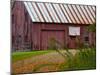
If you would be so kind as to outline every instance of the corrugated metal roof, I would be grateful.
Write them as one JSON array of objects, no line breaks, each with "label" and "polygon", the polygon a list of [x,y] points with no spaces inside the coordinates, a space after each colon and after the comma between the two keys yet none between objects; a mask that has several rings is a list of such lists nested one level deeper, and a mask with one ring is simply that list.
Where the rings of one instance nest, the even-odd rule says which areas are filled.
[{"label": "corrugated metal roof", "polygon": [[32,22],[40,22],[55,23],[68,23],[83,24],[91,24],[95,23],[96,13],[96,7],[94,6],[87,5],[83,5],[67,4],[53,3],[37,2],[30,2],[26,1],[28,2],[24,2],[24,4],[32,20]]}]

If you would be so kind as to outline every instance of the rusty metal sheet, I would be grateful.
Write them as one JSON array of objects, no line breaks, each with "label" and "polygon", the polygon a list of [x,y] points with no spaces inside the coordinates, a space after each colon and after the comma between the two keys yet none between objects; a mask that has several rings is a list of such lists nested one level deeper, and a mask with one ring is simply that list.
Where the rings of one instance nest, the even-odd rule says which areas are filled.
[{"label": "rusty metal sheet", "polygon": [[95,15],[96,11],[96,7],[95,6],[87,5],[81,5],[69,4],[53,3],[45,2],[47,3],[43,2],[31,2],[33,1],[29,2],[25,2],[24,0],[24,4],[32,20],[32,22],[43,22],[58,23],[68,23],[83,24],[93,24],[95,22],[95,18],[96,14]]}]

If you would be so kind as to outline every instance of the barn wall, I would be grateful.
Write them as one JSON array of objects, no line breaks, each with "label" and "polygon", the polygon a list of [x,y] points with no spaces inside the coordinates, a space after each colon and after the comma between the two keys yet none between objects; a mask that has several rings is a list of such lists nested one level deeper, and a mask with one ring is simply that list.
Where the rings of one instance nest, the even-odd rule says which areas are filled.
[{"label": "barn wall", "polygon": [[[75,48],[77,47],[75,43],[76,42],[73,42],[71,38],[68,34],[68,27],[71,26],[80,26],[80,31],[81,29],[79,38],[83,44],[84,40],[84,35],[86,30],[86,26],[88,25],[70,24],[62,24],[46,23],[32,23],[31,19],[23,3],[18,1],[16,1],[16,2],[13,8],[12,9],[12,14],[11,12],[12,19],[11,17],[12,21],[12,26],[11,24],[12,30],[12,50],[15,51],[15,50],[18,51],[29,50],[27,51],[32,50],[41,50],[42,48],[42,47],[41,43],[43,42],[41,38],[42,38],[42,31],[45,30],[58,31],[56,30],[61,31],[59,30],[64,31],[64,38],[65,42],[64,42],[68,48]],[[89,44],[91,45],[93,42],[92,33],[89,33]],[[47,37],[46,35],[45,38]],[[59,38],[59,35],[58,36]]]},{"label": "barn wall", "polygon": [[12,21],[12,26],[11,24],[12,30],[12,47],[13,51],[16,50],[22,50],[27,49],[25,50],[30,49],[31,49],[31,36],[30,38],[31,34],[30,36],[31,31],[31,27],[30,27],[32,22],[31,21],[31,20],[27,11],[23,3],[19,1],[15,1],[15,3],[12,9],[11,8],[12,12],[11,14],[12,18],[11,17]]},{"label": "barn wall", "polygon": [[[67,35],[67,31],[68,33],[67,29],[68,30],[66,26],[66,25],[61,26],[63,25],[59,25],[55,24],[57,25],[53,24],[44,24],[38,23],[40,24],[34,24],[33,22],[32,29],[32,36],[33,46],[32,44],[33,49],[37,49],[40,50],[41,48],[41,41],[42,31],[45,30],[52,30],[50,31],[56,30],[54,31],[60,30],[64,30],[65,31],[65,35]],[[66,41],[67,40],[67,36],[65,36],[63,37],[66,37]],[[45,38],[47,37],[46,35]]]},{"label": "barn wall", "polygon": [[[82,41],[79,42],[84,43],[84,39],[86,39],[84,37],[86,30],[87,25],[83,26],[85,25],[80,25],[66,24],[51,24],[47,23],[49,24],[43,23],[45,24],[41,23],[33,23],[32,28],[32,40],[33,44],[32,45],[32,49],[37,50],[41,50],[42,49],[41,44],[43,42],[41,38],[42,38],[42,35],[45,36],[46,39],[48,36],[42,34],[42,31],[51,31],[49,30],[53,31],[56,30],[54,31],[63,30],[65,32],[64,35],[65,40],[64,38],[66,46],[66,47],[71,48],[77,48],[77,46],[73,41],[70,45],[71,40],[72,40],[69,35],[68,32],[68,28],[69,26],[73,26],[80,27],[80,36],[77,37]],[[89,37],[90,41],[89,39],[89,43],[91,43],[90,40],[91,42],[91,37]],[[70,46],[71,44],[72,46],[73,47]],[[91,35],[90,33],[89,35]],[[58,36],[59,38],[59,35]]]}]

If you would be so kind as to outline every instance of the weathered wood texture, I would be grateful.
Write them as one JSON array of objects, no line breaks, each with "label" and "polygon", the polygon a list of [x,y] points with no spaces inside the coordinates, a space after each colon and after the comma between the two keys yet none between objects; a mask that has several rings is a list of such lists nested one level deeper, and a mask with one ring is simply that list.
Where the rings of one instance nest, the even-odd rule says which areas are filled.
[{"label": "weathered wood texture", "polygon": [[31,26],[32,23],[28,13],[27,12],[25,8],[25,7],[22,2],[20,2],[16,1],[14,7],[12,8],[12,12],[11,17],[12,15],[12,49],[17,50],[22,50],[27,49],[25,50],[30,49],[31,49],[31,28],[32,24]]},{"label": "weathered wood texture", "polygon": [[[12,21],[11,27],[12,29],[12,50],[15,51],[35,50],[47,49],[48,48],[48,44],[47,42],[50,37],[54,37],[62,43],[66,45],[66,47],[71,48],[77,48],[76,39],[75,41],[76,37],[72,37],[68,35],[69,31],[68,33],[68,27],[71,26],[80,27],[80,36],[77,37],[81,40],[82,44],[84,41],[85,34],[87,33],[86,31],[86,27],[89,25],[77,24],[63,24],[59,23],[61,24],[57,23],[32,23],[31,19],[23,3],[19,1],[16,1],[14,4],[14,5],[11,12],[13,13],[11,13]],[[88,34],[89,38],[89,44],[92,44],[93,42],[91,41],[96,40],[92,38],[91,33]]]}]

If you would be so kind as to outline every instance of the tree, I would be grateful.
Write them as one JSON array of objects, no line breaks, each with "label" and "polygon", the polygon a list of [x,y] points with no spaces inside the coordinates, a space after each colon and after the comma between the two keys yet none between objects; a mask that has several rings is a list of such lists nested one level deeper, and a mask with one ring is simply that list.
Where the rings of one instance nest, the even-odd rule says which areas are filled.
[{"label": "tree", "polygon": [[89,32],[96,32],[96,23],[92,23],[94,24],[89,25],[87,28]]},{"label": "tree", "polygon": [[90,25],[87,27],[89,33],[91,33],[92,40],[90,41],[93,41],[92,46],[94,47],[96,44],[96,23],[94,23]]}]

